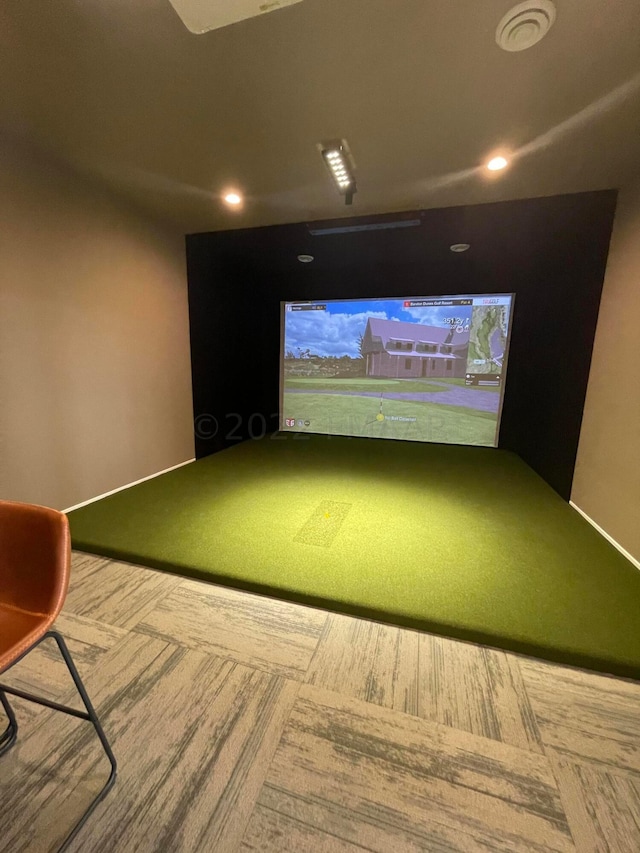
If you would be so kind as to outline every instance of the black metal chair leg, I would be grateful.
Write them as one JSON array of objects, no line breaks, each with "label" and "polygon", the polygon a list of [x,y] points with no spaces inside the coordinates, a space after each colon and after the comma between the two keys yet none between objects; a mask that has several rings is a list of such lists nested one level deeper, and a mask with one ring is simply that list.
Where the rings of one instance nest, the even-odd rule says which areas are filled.
[{"label": "black metal chair leg", "polygon": [[13,746],[17,739],[18,727],[16,718],[13,709],[9,703],[4,692],[0,691],[0,700],[9,721],[6,729],[0,737],[0,756],[6,753]]},{"label": "black metal chair leg", "polygon": [[0,756],[14,743],[17,735],[17,725],[13,711],[6,698],[5,693],[19,697],[87,721],[92,723],[111,766],[111,772],[106,782],[59,848],[59,853],[63,853],[67,849],[96,807],[104,798],[115,783],[117,768],[116,760],[94,708],[89,698],[63,637],[57,631],[49,631],[27,651],[32,649],[45,639],[50,638],[55,640],[86,710],[84,712],[0,683],[0,700],[9,718],[9,726],[0,739]]},{"label": "black metal chair leg", "polygon": [[98,717],[86,691],[63,637],[57,631],[50,631],[46,636],[52,637],[56,642],[87,712],[88,720],[92,723],[110,763],[111,767],[111,772],[104,786],[87,809],[59,849],[59,853],[63,853],[71,843],[97,806],[104,798],[115,783],[117,771],[117,763]]}]

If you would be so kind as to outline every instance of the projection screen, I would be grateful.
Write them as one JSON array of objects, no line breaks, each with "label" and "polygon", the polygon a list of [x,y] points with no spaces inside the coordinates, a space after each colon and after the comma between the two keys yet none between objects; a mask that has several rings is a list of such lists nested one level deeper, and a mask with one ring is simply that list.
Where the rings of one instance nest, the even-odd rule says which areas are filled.
[{"label": "projection screen", "polygon": [[286,431],[488,446],[497,446],[504,393],[514,294],[461,295],[281,302],[280,429]]}]

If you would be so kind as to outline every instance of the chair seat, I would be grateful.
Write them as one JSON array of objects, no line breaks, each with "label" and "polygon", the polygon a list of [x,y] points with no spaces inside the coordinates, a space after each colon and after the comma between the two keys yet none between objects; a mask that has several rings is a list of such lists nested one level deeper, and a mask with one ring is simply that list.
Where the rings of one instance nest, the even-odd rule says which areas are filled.
[{"label": "chair seat", "polygon": [[[62,843],[59,853],[67,850],[94,810],[116,782],[117,763],[103,729],[62,636],[51,628],[64,603],[69,581],[71,549],[68,520],[62,512],[40,506],[0,500],[0,675],[43,640],[50,639],[55,642],[84,706],[84,711],[29,692],[0,681],[0,705],[8,720],[8,725],[0,735],[0,758],[13,747],[18,737],[18,721],[7,696],[13,696],[91,723],[111,766],[109,777]],[[47,744],[47,763],[52,754]],[[30,783],[27,775],[25,783],[28,789]],[[48,847],[46,838],[41,841]]]},{"label": "chair seat", "polygon": [[0,674],[26,651],[41,637],[46,633],[54,620],[49,614],[35,614],[0,603]]}]

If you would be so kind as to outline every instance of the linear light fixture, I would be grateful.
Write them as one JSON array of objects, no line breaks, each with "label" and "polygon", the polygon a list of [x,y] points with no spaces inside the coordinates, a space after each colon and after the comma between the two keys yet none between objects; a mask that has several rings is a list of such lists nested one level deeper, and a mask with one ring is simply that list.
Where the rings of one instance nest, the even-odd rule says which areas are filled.
[{"label": "linear light fixture", "polygon": [[309,235],[316,236],[371,231],[414,227],[422,225],[421,220],[417,219],[402,220],[346,226],[337,226],[321,228],[309,228]]},{"label": "linear light fixture", "polygon": [[320,143],[319,148],[325,163],[340,194],[345,196],[345,204],[350,205],[357,190],[354,174],[355,165],[346,140],[342,139]]}]

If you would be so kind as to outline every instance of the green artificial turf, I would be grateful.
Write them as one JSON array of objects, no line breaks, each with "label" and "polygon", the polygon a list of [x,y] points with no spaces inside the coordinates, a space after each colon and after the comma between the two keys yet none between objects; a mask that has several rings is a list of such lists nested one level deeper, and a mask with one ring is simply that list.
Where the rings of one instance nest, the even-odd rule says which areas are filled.
[{"label": "green artificial turf", "polygon": [[286,433],[244,443],[69,513],[74,548],[244,589],[620,675],[640,678],[640,573],[516,455],[496,449]]}]

